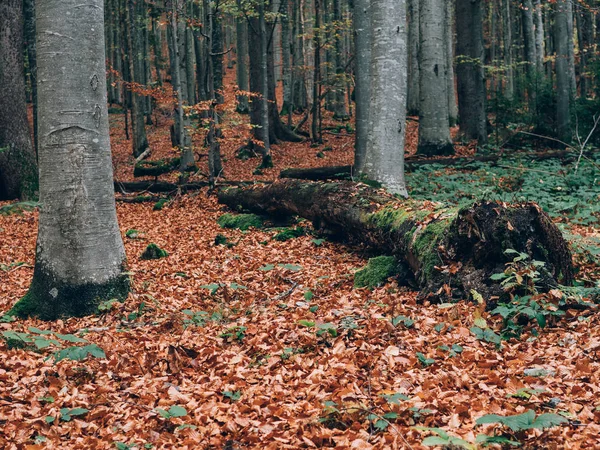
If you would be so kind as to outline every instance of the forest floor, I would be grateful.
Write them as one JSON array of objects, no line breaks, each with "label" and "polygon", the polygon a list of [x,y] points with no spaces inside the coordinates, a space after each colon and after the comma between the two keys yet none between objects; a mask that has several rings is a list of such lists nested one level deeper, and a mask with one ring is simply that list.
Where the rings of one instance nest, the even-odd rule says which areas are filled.
[{"label": "forest floor", "polygon": [[[216,221],[226,210],[206,190],[173,197],[162,210],[153,210],[153,203],[116,204],[133,282],[133,292],[125,304],[107,304],[104,315],[49,323],[0,317],[0,367],[0,447],[8,449],[135,449],[153,448],[176,449],[421,448],[435,442],[475,447],[478,434],[511,440],[527,448],[600,448],[600,317],[593,309],[567,309],[564,317],[549,317],[545,329],[530,324],[520,328],[520,336],[501,340],[503,321],[471,301],[452,304],[417,304],[416,295],[392,281],[375,290],[353,288],[353,274],[372,256],[360,248],[329,242],[311,234],[308,222],[306,235],[282,242],[274,239],[281,229],[223,230]],[[512,160],[495,167],[479,163],[465,170],[433,165],[407,176],[413,197],[444,201],[467,201],[484,196],[513,201],[537,199],[566,231],[574,247],[580,283],[592,286],[598,278],[598,203],[600,192],[596,163],[590,163],[572,180],[572,167],[549,161],[534,169]],[[353,134],[325,134],[327,142],[319,149],[307,143],[274,146],[274,168],[253,176],[258,160],[239,161],[234,152],[248,137],[247,118],[235,114],[229,94],[222,148],[226,180],[274,180],[282,168],[351,164]],[[27,290],[34,265],[37,211],[0,216],[0,311],[7,311]],[[122,114],[110,116],[116,179],[132,180],[133,159],[123,131]],[[158,126],[148,127],[153,160],[176,154],[170,147],[167,110],[157,109]],[[523,415],[512,428],[498,424],[478,425],[476,420],[487,414],[518,415],[531,410],[550,422],[564,422],[543,431]],[[170,254],[165,259],[142,261],[139,256],[149,243],[156,243]],[[418,124],[411,120],[408,133],[408,153],[414,152]],[[226,236],[229,246],[214,243],[218,234]],[[460,154],[472,154],[473,144],[461,147]]]}]

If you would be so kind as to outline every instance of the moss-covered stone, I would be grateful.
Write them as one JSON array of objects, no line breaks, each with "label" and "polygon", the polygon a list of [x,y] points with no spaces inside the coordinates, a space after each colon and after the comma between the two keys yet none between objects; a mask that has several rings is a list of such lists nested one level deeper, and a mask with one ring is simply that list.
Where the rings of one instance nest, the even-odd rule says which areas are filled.
[{"label": "moss-covered stone", "polygon": [[354,282],[354,287],[359,288],[367,287],[370,288],[374,288],[385,284],[389,278],[399,273],[399,264],[395,257],[391,256],[381,256],[369,259],[367,266],[355,273]]},{"label": "moss-covered stone", "polygon": [[147,246],[145,250],[140,257],[140,259],[145,260],[162,259],[160,258],[168,257],[168,252],[160,248],[157,244],[152,243]]},{"label": "moss-covered stone", "polygon": [[105,301],[113,299],[124,302],[130,292],[130,279],[123,267],[122,273],[109,280],[102,283],[87,283],[76,285],[66,283],[53,276],[41,264],[36,264],[33,279],[27,294],[16,303],[7,315],[23,318],[35,317],[44,320],[54,320],[69,317],[81,317],[98,313],[98,306]]},{"label": "moss-covered stone", "polygon": [[297,227],[293,229],[289,228],[282,231],[276,235],[272,238],[277,241],[284,242],[291,239],[297,238],[306,234],[306,230],[301,227]]},{"label": "moss-covered stone", "polygon": [[243,231],[246,231],[251,228],[263,228],[263,220],[260,216],[253,214],[232,214],[228,213],[221,216],[216,222],[223,228],[234,229],[239,229]]}]

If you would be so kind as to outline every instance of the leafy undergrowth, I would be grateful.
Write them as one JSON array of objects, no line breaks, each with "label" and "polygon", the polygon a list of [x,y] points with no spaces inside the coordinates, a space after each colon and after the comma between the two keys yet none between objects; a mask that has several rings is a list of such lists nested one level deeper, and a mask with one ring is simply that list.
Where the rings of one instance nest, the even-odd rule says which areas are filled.
[{"label": "leafy undergrowth", "polygon": [[[219,228],[217,220],[224,211],[203,192],[176,200],[160,211],[152,211],[152,204],[118,204],[120,221],[125,240],[135,291],[125,304],[108,303],[102,316],[54,322],[1,320],[0,329],[54,342],[19,347],[0,340],[0,447],[67,448],[418,448],[448,436],[474,445],[479,435],[518,442],[526,448],[575,448],[600,446],[600,402],[597,395],[599,380],[600,318],[591,311],[567,310],[565,317],[550,320],[542,333],[531,325],[522,326],[520,338],[496,342],[502,323],[470,302],[451,305],[417,305],[414,293],[401,290],[391,283],[373,290],[353,288],[353,273],[367,263],[358,253],[307,234],[282,242],[274,239],[281,229],[253,229],[246,231]],[[5,311],[26,291],[32,273],[37,215],[36,211],[0,217],[1,236],[0,310]],[[483,415],[530,417],[530,424],[513,418],[525,428],[515,431]],[[150,242],[167,250],[169,257],[144,262],[139,257]],[[64,352],[65,347],[94,345],[94,352]],[[40,330],[86,340],[65,342]],[[217,234],[224,235],[234,246],[214,244]],[[552,414],[552,428],[535,427],[549,418],[543,414]]]}]

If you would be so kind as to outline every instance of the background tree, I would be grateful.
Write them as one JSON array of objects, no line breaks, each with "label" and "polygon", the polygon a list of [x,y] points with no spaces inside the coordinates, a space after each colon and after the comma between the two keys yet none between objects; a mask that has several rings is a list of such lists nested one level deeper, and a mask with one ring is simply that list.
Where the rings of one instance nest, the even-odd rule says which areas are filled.
[{"label": "background tree", "polygon": [[371,5],[371,28],[373,32],[371,44],[371,98],[370,103],[368,141],[363,172],[367,177],[379,182],[391,193],[407,196],[404,174],[404,156],[406,108],[407,62],[406,7],[404,0],[372,0]]},{"label": "background tree", "polygon": [[31,138],[31,133],[27,117],[23,49],[23,2],[19,0],[7,0],[0,3],[0,200],[20,198],[24,200],[35,199],[37,195],[38,185],[38,178],[35,154]]},{"label": "background tree", "polygon": [[103,23],[104,17],[103,0],[46,0],[37,4],[38,88],[40,137],[39,148],[40,188],[40,211],[35,269],[29,292],[13,308],[11,313],[20,316],[34,316],[47,320],[68,316],[81,316],[94,313],[100,302],[112,299],[125,300],[129,291],[129,279],[125,273],[125,253],[117,221],[114,196],[107,107],[107,90]]}]

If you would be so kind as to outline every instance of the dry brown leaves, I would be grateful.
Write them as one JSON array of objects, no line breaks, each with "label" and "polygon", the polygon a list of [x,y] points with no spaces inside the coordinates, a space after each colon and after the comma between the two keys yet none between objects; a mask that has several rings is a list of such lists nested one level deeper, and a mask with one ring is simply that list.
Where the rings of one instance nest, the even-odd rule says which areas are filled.
[{"label": "dry brown leaves", "polygon": [[[472,442],[479,432],[494,432],[494,426],[475,427],[475,420],[488,412],[507,415],[534,409],[539,413],[560,411],[572,418],[570,424],[547,431],[526,433],[520,437],[527,448],[600,448],[600,363],[600,318],[574,312],[536,338],[530,335],[504,343],[502,349],[477,340],[469,330],[479,313],[477,306],[463,303],[448,307],[416,304],[416,295],[391,284],[373,291],[352,289],[353,272],[366,263],[361,251],[330,243],[314,244],[311,235],[277,243],[274,230],[244,232],[220,229],[215,222],[223,210],[205,191],[173,200],[163,211],[152,211],[152,204],[118,204],[121,231],[140,230],[138,239],[124,238],[135,289],[126,303],[101,316],[45,323],[34,320],[0,324],[0,330],[25,330],[30,326],[66,333],[79,333],[105,350],[107,358],[54,363],[48,352],[11,349],[0,339],[0,448],[113,449],[117,442],[168,449],[419,448],[425,433],[413,429],[414,425],[441,427]],[[37,212],[0,218],[0,277],[0,311],[5,311],[26,292],[33,270]],[[351,136],[327,136],[333,149],[322,161],[308,144],[279,146],[274,149],[275,168],[264,176],[274,178],[282,167],[350,163],[352,149]],[[128,146],[116,128],[119,119],[112,117],[115,165],[121,178],[130,178],[131,168]],[[237,143],[224,145],[227,175],[234,179],[250,179],[255,161],[241,162],[232,157]],[[170,154],[165,117],[150,135],[155,157]],[[374,431],[365,415],[370,412],[380,415],[394,411],[398,416],[384,432]],[[150,241],[168,250],[170,257],[155,261],[140,261],[139,256]],[[67,422],[58,419],[60,408],[86,407],[91,412]],[[186,323],[185,309],[207,312],[209,318],[203,326]],[[186,408],[187,416],[166,420],[155,409],[168,409],[175,404]],[[522,388],[545,389],[527,400],[510,396]],[[392,318],[404,315],[414,320],[414,327],[392,326]],[[402,393],[411,399],[390,405],[381,395]],[[213,244],[218,232],[238,244],[230,248]],[[527,376],[524,369],[545,367],[549,374],[543,377]],[[337,336],[315,333],[323,323],[336,327]],[[334,401],[340,413],[327,414],[324,402]],[[418,352],[436,361],[426,368],[417,357]],[[439,347],[461,345],[463,352],[455,355]],[[225,134],[244,140],[247,134],[231,129]],[[213,296],[203,285],[223,283]],[[52,424],[45,423],[47,415],[57,418]],[[53,404],[41,399],[53,396]]]}]

